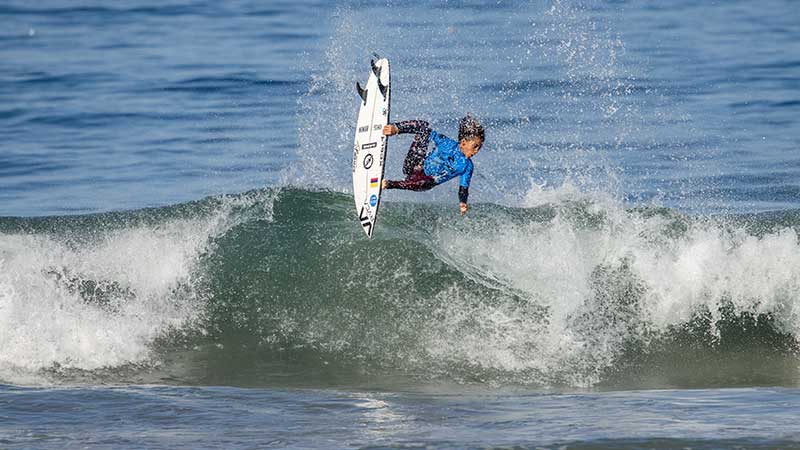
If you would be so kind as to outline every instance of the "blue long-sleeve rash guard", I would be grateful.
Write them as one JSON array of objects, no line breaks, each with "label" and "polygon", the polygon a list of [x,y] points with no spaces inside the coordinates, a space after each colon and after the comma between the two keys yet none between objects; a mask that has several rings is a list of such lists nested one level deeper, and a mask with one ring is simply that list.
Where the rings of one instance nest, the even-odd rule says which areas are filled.
[{"label": "blue long-sleeve rash guard", "polygon": [[432,139],[436,148],[426,156],[423,163],[424,173],[434,179],[437,185],[441,184],[460,175],[459,186],[459,200],[466,204],[468,197],[468,192],[474,168],[473,162],[462,153],[458,142],[430,128],[427,122],[421,121],[406,121],[395,124],[401,133],[416,133],[418,138],[423,138],[423,145],[427,148],[428,141]]},{"label": "blue long-sleeve rash guard", "polygon": [[458,142],[431,129],[430,137],[435,143],[436,147],[426,158],[423,165],[424,170],[427,175],[432,177],[436,180],[437,184],[441,184],[460,175],[459,186],[465,188],[469,187],[474,168],[473,162],[464,155],[459,146]]}]

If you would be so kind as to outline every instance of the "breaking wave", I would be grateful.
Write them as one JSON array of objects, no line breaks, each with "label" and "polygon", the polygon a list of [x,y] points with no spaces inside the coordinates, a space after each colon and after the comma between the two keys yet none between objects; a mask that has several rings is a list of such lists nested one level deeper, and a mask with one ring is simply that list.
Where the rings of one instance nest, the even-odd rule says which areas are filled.
[{"label": "breaking wave", "polygon": [[345,194],[294,189],[263,190],[156,209],[85,216],[0,219],[0,381],[15,383],[94,381],[114,383],[128,381],[238,385],[293,384],[381,384],[396,379],[525,386],[627,387],[784,384],[797,382],[800,290],[800,212],[694,218],[666,208],[626,208],[612,199],[582,193],[566,185],[554,190],[532,189],[522,205],[477,204],[463,220],[448,204],[385,203],[374,240],[367,239],[354,219],[352,199]]}]

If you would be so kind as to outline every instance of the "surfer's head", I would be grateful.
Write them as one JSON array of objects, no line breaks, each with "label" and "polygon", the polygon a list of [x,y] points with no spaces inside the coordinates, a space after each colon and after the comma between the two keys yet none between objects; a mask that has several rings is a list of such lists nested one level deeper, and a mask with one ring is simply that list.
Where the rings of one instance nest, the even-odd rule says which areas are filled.
[{"label": "surfer's head", "polygon": [[459,141],[470,138],[477,137],[484,141],[484,129],[477,119],[469,113],[459,121],[459,128],[458,135]]},{"label": "surfer's head", "polygon": [[467,158],[470,158],[479,152],[482,146],[485,136],[484,129],[477,119],[469,113],[459,121],[459,130],[458,134],[459,140],[459,145],[462,151]]}]

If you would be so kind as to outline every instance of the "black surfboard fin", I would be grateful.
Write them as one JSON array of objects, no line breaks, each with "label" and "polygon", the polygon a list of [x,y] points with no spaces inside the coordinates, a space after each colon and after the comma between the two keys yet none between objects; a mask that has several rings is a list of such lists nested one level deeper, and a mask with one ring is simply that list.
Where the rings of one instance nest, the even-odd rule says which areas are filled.
[{"label": "black surfboard fin", "polygon": [[366,106],[367,96],[367,90],[361,87],[359,82],[356,82],[356,85],[357,91],[359,95],[362,99],[363,102]]},{"label": "black surfboard fin", "polygon": [[373,60],[371,60],[371,67],[374,74],[375,74],[378,79],[380,79],[381,69],[381,68],[375,65],[375,61]]},{"label": "black surfboard fin", "polygon": [[382,94],[384,98],[386,98],[388,89],[388,86],[381,83],[379,78],[378,83],[379,89]]}]

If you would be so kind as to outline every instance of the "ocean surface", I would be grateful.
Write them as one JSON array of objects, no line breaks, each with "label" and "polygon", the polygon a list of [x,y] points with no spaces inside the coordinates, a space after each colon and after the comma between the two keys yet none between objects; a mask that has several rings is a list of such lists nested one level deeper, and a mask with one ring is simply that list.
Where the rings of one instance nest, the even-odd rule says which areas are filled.
[{"label": "ocean surface", "polygon": [[[800,448],[800,9],[794,1],[391,1],[383,2],[146,0],[134,2],[4,0],[0,13],[0,449],[504,448],[657,449]],[[469,111],[485,123],[488,139],[475,161],[468,216],[458,216],[457,186],[451,182],[426,193],[386,191],[375,236],[367,240],[357,220],[350,180],[358,81],[365,82],[373,52],[392,62],[392,120],[423,119],[454,137],[458,119]],[[397,179],[410,137],[390,138],[386,176]]]}]

